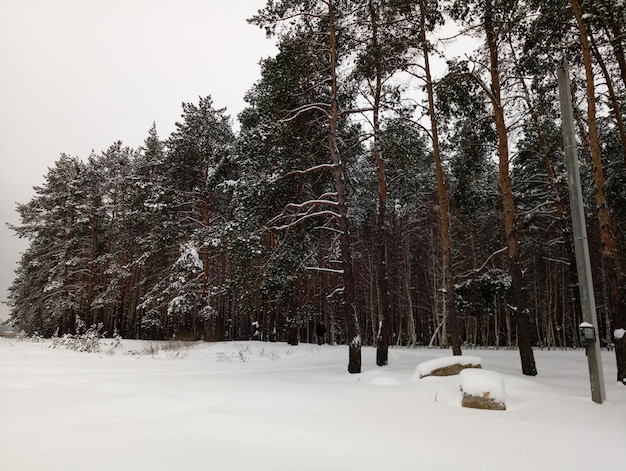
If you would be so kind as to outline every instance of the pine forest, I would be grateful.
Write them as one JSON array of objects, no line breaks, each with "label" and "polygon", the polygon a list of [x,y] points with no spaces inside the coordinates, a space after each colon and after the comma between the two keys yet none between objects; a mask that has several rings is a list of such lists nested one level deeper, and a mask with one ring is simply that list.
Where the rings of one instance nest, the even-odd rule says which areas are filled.
[{"label": "pine forest", "polygon": [[[518,348],[524,375],[537,375],[532,349],[580,348],[578,327],[582,320],[559,102],[557,67],[566,61],[569,71],[601,346],[615,351],[619,381],[626,382],[626,109],[626,4],[625,0],[271,0],[248,21],[277,43],[277,55],[260,60],[260,79],[246,92],[246,108],[234,119],[207,95],[184,105],[172,135],[160,137],[156,124],[147,132],[143,146],[134,150],[117,141],[104,151],[86,156],[60,155],[29,202],[17,206],[21,222],[11,228],[30,243],[20,260],[9,296],[12,323],[27,335],[60,336],[95,327],[100,335],[137,339],[232,340],[254,339],[283,342],[312,342],[317,321],[326,321],[329,342],[349,345],[348,372],[361,372],[361,346],[377,346],[376,364],[387,365],[389,348],[396,345],[451,348],[456,355],[472,347]],[[452,44],[476,44],[460,56],[448,52]]]}]

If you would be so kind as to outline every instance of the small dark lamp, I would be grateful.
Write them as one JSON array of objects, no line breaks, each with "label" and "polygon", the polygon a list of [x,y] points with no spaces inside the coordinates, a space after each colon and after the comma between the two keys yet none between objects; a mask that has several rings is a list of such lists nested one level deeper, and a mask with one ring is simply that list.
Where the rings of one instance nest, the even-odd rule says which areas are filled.
[{"label": "small dark lamp", "polygon": [[592,345],[596,342],[596,334],[594,326],[590,323],[584,322],[579,325],[579,333],[581,344],[586,347]]}]

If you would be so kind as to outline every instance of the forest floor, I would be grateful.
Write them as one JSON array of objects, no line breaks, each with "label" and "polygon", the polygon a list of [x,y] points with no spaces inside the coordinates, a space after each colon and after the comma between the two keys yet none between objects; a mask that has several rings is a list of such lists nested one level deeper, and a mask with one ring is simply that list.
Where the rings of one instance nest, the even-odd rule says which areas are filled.
[{"label": "forest floor", "polygon": [[123,341],[114,348],[112,340],[102,340],[100,353],[80,353],[52,345],[50,340],[37,342],[0,338],[0,469],[8,471],[193,470],[247,471],[358,470],[569,470],[623,470],[626,459],[626,388],[616,381],[614,352],[602,352],[607,399],[603,404],[592,403],[585,351],[535,351],[538,376],[523,377],[517,350],[469,350],[464,353],[481,358],[483,368],[503,376],[507,411],[490,411],[462,408],[459,376],[419,378],[415,368],[423,362],[447,356],[449,350],[392,348],[388,367],[375,367],[375,349],[364,347],[362,374],[347,374],[348,353],[345,346],[251,342],[203,343]]}]

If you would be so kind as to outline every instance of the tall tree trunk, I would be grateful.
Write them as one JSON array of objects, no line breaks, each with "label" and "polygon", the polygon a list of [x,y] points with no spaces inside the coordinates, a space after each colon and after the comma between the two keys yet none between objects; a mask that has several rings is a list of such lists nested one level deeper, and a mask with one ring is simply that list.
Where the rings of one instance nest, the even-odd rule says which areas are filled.
[{"label": "tall tree trunk", "polygon": [[344,169],[338,146],[338,125],[340,116],[338,100],[337,65],[338,67],[334,1],[328,0],[328,9],[329,37],[331,87],[331,110],[329,120],[329,131],[328,144],[333,167],[334,180],[337,191],[337,211],[339,215],[340,244],[342,260],[343,278],[343,304],[344,314],[347,330],[347,340],[349,348],[349,354],[348,373],[361,373],[361,357],[362,341],[355,300],[355,285],[350,243],[350,236],[347,211],[347,191],[344,176]]},{"label": "tall tree trunk", "polygon": [[381,137],[380,114],[382,91],[382,60],[378,35],[378,12],[372,0],[369,0],[368,6],[372,28],[372,48],[374,52],[375,74],[373,105],[373,153],[375,162],[378,185],[378,206],[376,250],[376,273],[377,285],[380,298],[379,320],[376,337],[376,365],[381,366],[388,365],[388,354],[392,317],[392,307],[389,283],[387,243],[387,222],[386,218],[387,204],[387,184],[385,174],[385,165],[382,154],[380,138]]},{"label": "tall tree trunk", "polygon": [[[208,297],[209,267],[210,269],[210,254],[209,245],[204,241],[200,247],[200,251],[202,259],[203,270],[202,271],[202,303],[206,302]],[[201,210],[203,226],[205,230],[209,228],[211,222],[210,219],[210,196],[205,196],[201,205],[200,212]]]},{"label": "tall tree trunk", "polygon": [[490,0],[485,3],[485,13],[484,22],[490,62],[491,90],[489,95],[494,109],[494,119],[498,137],[499,173],[499,179],[507,244],[513,295],[516,307],[515,316],[517,328],[518,342],[523,374],[533,376],[537,373],[531,341],[529,317],[525,293],[523,288],[524,282],[519,252],[515,206],[509,170],[508,136],[501,97],[501,90],[499,74],[498,43],[497,45],[498,36],[493,20],[492,4]]},{"label": "tall tree trunk", "polygon": [[615,8],[617,2],[614,0],[601,0],[601,3],[605,5],[605,10],[608,14],[606,32],[612,46],[617,61],[624,86],[626,86],[626,56],[624,50],[624,32],[617,17],[618,13]]},{"label": "tall tree trunk", "polygon": [[94,293],[96,288],[96,270],[95,261],[97,257],[97,247],[98,237],[97,226],[98,222],[96,212],[92,211],[90,218],[90,234],[91,238],[90,243],[90,249],[88,269],[88,275],[86,305],[84,317],[87,324],[91,325],[96,323],[96,319],[94,316],[94,310],[92,309],[92,305],[95,295]]},{"label": "tall tree trunk", "polygon": [[[586,26],[582,16],[581,6],[578,0],[571,0],[572,9],[576,18],[581,43],[586,76],[586,86],[588,134],[591,159],[591,164],[595,187],[595,200],[601,239],[601,247],[605,273],[605,282],[608,286],[610,317],[613,328],[626,329],[626,300],[625,277],[620,265],[613,229],[613,223],[607,202],[604,185],[604,174],[602,164],[601,149],[596,120],[595,93],[591,47]],[[617,380],[626,384],[626,336],[615,340],[616,348]]]},{"label": "tall tree trunk", "polygon": [[401,249],[403,263],[404,267],[403,271],[404,275],[404,283],[405,295],[407,299],[406,313],[407,321],[407,346],[413,346],[417,344],[417,339],[413,303],[411,284],[412,273],[411,268],[411,255],[409,238],[409,231],[407,227],[405,230],[406,222],[406,218],[402,217],[399,222],[399,228]]},{"label": "tall tree trunk", "polygon": [[604,77],[605,83],[613,111],[614,117],[618,132],[622,145],[622,156],[623,160],[622,165],[623,169],[626,169],[626,127],[623,120],[621,106],[613,85],[612,79],[605,62],[596,44],[594,36],[590,33],[589,38],[593,54],[601,70]]},{"label": "tall tree trunk", "polygon": [[449,210],[449,195],[442,165],[438,134],[438,129],[435,111],[434,98],[434,91],[430,68],[429,51],[429,46],[426,39],[426,6],[424,0],[420,0],[420,39],[424,60],[424,69],[426,77],[426,85],[431,126],[433,153],[436,171],[440,217],[441,239],[443,258],[442,263],[447,313],[447,318],[446,322],[451,345],[454,355],[461,355],[461,347],[457,309],[455,305],[454,284],[453,278]]}]

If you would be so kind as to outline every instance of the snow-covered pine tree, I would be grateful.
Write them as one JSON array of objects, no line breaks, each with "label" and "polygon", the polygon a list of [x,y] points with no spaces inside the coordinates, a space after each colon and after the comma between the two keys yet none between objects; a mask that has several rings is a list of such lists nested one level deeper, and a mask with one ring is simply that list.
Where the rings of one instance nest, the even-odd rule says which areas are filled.
[{"label": "snow-covered pine tree", "polygon": [[349,349],[348,372],[353,373],[361,372],[361,351],[362,341],[359,316],[355,300],[355,277],[351,251],[351,242],[347,203],[348,199],[345,175],[345,163],[341,155],[346,146],[340,139],[340,125],[343,114],[341,107],[343,78],[340,74],[341,55],[346,52],[338,38],[347,33],[342,28],[348,15],[354,11],[350,0],[331,0],[321,3],[308,0],[270,2],[250,21],[267,29],[269,35],[279,30],[282,36],[300,36],[308,41],[307,49],[320,51],[326,56],[325,76],[324,81],[310,85],[325,95],[321,101],[308,102],[297,108],[285,110],[285,120],[295,119],[304,114],[313,114],[327,124],[326,142],[327,160],[323,160],[312,167],[291,169],[291,171],[309,173],[328,170],[334,178],[334,192],[319,194],[316,199],[287,205],[281,214],[270,223],[277,228],[287,229],[321,215],[329,216],[336,225],[341,256],[340,267],[334,271],[342,274],[343,284],[341,290],[343,298],[344,319],[346,324]]}]

